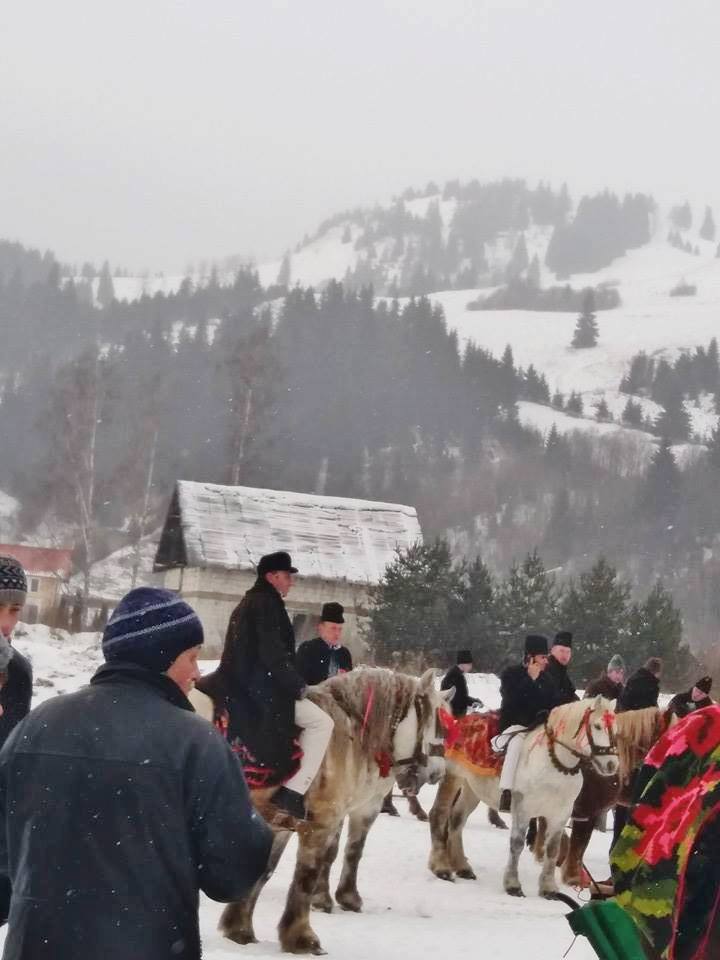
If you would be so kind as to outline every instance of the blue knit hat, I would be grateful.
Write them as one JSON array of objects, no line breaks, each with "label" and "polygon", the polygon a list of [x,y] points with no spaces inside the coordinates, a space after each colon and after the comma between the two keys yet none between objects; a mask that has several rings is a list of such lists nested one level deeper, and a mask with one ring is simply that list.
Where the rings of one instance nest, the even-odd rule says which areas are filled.
[{"label": "blue knit hat", "polygon": [[181,653],[203,643],[203,627],[195,611],[177,594],[166,589],[142,587],[131,591],[120,601],[106,627],[103,635],[102,648],[106,661],[128,661],[158,672],[165,672]]}]

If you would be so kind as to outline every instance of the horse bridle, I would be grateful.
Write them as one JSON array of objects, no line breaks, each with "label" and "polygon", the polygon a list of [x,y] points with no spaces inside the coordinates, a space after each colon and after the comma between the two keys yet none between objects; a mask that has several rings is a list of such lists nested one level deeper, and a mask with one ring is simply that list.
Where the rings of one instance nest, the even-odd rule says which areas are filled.
[{"label": "horse bridle", "polygon": [[[429,744],[428,754],[423,751],[423,735],[424,731],[422,698],[422,694],[416,694],[413,701],[417,722],[417,729],[415,747],[411,756],[399,759],[393,759],[393,766],[428,767],[429,757],[444,757],[444,746],[443,741]],[[409,713],[409,708],[402,715],[394,714],[391,724],[391,744],[394,739],[398,726]]]},{"label": "horse bridle", "polygon": [[[581,731],[585,729],[590,749],[590,754],[584,753],[567,744],[558,738],[548,724],[548,720],[545,721],[545,734],[548,740],[548,748],[551,761],[556,770],[565,775],[574,775],[591,765],[593,759],[597,757],[617,755],[617,746],[615,734],[612,724],[607,724],[609,739],[609,746],[599,746],[593,738],[590,720],[593,710],[589,707],[585,712],[573,739],[577,739]],[[566,767],[558,757],[556,751],[556,744],[578,759],[578,763],[573,767]]]}]

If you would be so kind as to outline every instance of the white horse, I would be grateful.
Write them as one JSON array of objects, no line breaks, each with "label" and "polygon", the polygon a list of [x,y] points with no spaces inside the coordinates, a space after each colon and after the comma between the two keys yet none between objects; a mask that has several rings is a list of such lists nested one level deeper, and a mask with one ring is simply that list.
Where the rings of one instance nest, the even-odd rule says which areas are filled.
[{"label": "white horse", "polygon": [[[523,896],[518,874],[518,864],[530,819],[542,816],[547,822],[547,840],[539,887],[540,896],[554,898],[558,891],[555,876],[555,865],[564,828],[582,786],[582,768],[589,764],[602,776],[612,777],[619,769],[615,744],[613,703],[600,697],[590,700],[575,702],[554,708],[544,727],[531,732],[525,738],[514,784],[509,858],[504,877],[504,888],[509,895]],[[464,765],[448,759],[445,774],[430,815],[432,845],[429,867],[441,879],[452,880],[454,873],[463,878],[474,879],[475,875],[463,852],[462,831],[467,818],[481,800],[492,807],[497,805],[499,797],[499,778],[475,775]]]}]

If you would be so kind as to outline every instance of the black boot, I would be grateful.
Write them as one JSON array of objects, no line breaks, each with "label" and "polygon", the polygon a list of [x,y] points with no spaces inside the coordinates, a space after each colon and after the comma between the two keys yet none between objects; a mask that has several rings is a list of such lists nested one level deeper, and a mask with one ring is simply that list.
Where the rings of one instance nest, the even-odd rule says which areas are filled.
[{"label": "black boot", "polygon": [[501,793],[500,800],[498,808],[499,812],[508,813],[511,811],[512,795],[512,791],[509,789],[504,789]]},{"label": "black boot", "polygon": [[297,792],[282,785],[272,797],[270,803],[277,808],[277,812],[270,821],[271,825],[281,828],[295,830],[298,824],[307,820],[304,796]]}]

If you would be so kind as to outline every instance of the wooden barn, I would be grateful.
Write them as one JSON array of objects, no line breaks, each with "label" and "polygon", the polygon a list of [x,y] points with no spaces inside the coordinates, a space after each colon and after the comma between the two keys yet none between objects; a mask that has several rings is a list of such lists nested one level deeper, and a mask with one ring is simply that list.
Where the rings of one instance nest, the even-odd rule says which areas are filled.
[{"label": "wooden barn", "polygon": [[299,572],[296,584],[285,601],[295,627],[298,643],[312,636],[323,602],[336,600],[346,606],[344,639],[357,659],[363,655],[362,622],[368,611],[368,587],[379,582],[397,547],[406,548],[423,538],[415,509],[405,505],[235,486],[179,481],[173,495],[155,558],[155,570],[162,572],[165,587],[179,591],[199,613],[205,627],[206,657],[219,656],[231,611],[255,580],[255,566],[261,555],[278,550],[288,550]]}]

